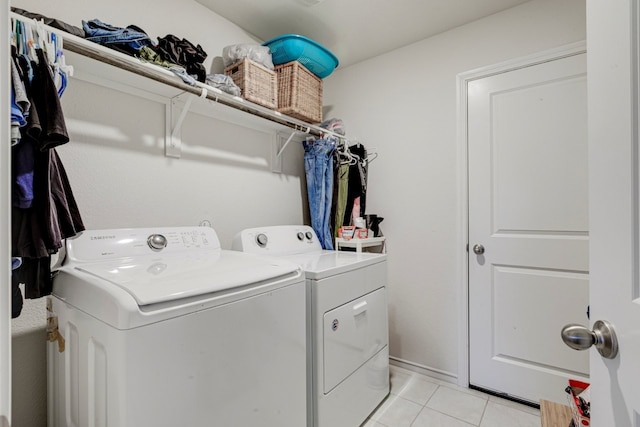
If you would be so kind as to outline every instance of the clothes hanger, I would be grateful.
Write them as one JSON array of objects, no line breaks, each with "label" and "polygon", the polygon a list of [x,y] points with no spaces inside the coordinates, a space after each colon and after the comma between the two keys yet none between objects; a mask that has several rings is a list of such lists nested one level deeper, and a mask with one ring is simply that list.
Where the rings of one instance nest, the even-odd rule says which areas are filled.
[{"label": "clothes hanger", "polygon": [[47,59],[49,65],[51,66],[55,65],[56,61],[56,50],[52,40],[52,34],[45,28],[43,19],[39,21],[35,20],[35,25],[37,45],[43,50]]},{"label": "clothes hanger", "polygon": [[26,55],[27,51],[26,46],[25,29],[22,21],[15,21],[16,27],[15,32],[17,52],[18,55]]},{"label": "clothes hanger", "polygon": [[16,21],[16,40],[17,52],[19,55],[23,55],[28,56],[29,54],[29,34],[28,36],[29,29],[28,25],[22,21]]},{"label": "clothes hanger", "polygon": [[46,32],[46,47],[45,51],[48,62],[53,72],[53,77],[54,83],[58,91],[58,95],[61,96],[66,88],[69,78],[73,76],[74,70],[73,66],[67,65],[62,45],[63,39],[54,32],[50,32],[45,30]]},{"label": "clothes hanger", "polygon": [[11,46],[17,47],[16,24],[16,20],[12,17],[10,21],[11,29],[11,35],[10,42]]},{"label": "clothes hanger", "polygon": [[341,164],[343,164],[356,165],[360,160],[359,156],[356,155],[352,153],[347,145],[345,141],[339,145],[338,150],[339,155],[347,161],[343,162],[341,160]]},{"label": "clothes hanger", "polygon": [[365,160],[367,163],[371,163],[372,162],[378,157],[378,153],[376,148],[373,148],[368,151],[368,154]]},{"label": "clothes hanger", "polygon": [[350,157],[349,164],[350,166],[354,166],[357,165],[360,160],[359,156],[358,156],[354,154],[350,153]]},{"label": "clothes hanger", "polygon": [[355,138],[352,142],[352,147],[362,148],[363,146],[359,139]]},{"label": "clothes hanger", "polygon": [[65,73],[68,77],[72,77],[74,74],[74,66],[66,64],[66,59],[64,54],[63,43],[63,37],[58,37],[56,33],[52,32],[51,34],[52,46],[55,52],[55,63],[59,68],[61,72]]},{"label": "clothes hanger", "polygon": [[377,153],[375,152],[370,155],[369,156],[368,151],[358,138],[354,138],[352,142],[351,148],[364,149],[367,154],[367,156],[361,159],[359,156],[352,153],[352,156],[355,156],[357,159],[356,164],[359,163],[364,167],[371,161],[377,157]]},{"label": "clothes hanger", "polygon": [[30,22],[22,22],[23,26],[25,30],[24,34],[25,34],[27,54],[32,61],[38,64],[39,62],[36,52],[37,44],[37,40],[34,36],[33,28]]}]

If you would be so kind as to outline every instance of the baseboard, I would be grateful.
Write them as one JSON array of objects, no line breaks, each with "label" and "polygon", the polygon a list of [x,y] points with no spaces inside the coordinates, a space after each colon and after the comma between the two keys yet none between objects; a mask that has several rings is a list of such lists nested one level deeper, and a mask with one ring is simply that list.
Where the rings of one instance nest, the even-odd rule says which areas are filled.
[{"label": "baseboard", "polygon": [[389,359],[391,365],[395,366],[421,374],[439,380],[457,385],[457,375],[449,372],[418,364],[413,362],[390,356]]}]

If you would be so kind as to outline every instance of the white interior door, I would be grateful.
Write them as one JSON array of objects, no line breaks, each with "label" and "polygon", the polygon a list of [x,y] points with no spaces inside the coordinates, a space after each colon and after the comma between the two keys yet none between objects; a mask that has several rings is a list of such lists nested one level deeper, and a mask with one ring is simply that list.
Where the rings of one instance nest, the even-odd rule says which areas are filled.
[{"label": "white interior door", "polygon": [[469,380],[472,385],[534,402],[544,399],[566,402],[564,390],[568,378],[586,379],[589,371],[588,352],[577,353],[564,346],[559,332],[564,323],[587,322],[588,288],[588,238],[586,54],[581,53],[468,82],[469,270],[469,339],[470,353]]},{"label": "white interior door", "polygon": [[0,235],[4,237],[0,241],[0,287],[2,295],[0,295],[0,427],[8,426],[11,419],[11,305],[10,256],[10,230],[10,212],[11,208],[10,187],[10,143],[9,104],[10,97],[9,58],[9,36],[7,28],[11,28],[9,24],[9,7],[8,2],[3,2],[0,6],[0,21],[6,24],[2,26],[5,30],[0,32],[0,117],[4,117],[0,122],[0,174]]},{"label": "white interior door", "polygon": [[592,425],[596,427],[640,427],[640,217],[639,194],[640,182],[639,135],[640,43],[638,39],[639,29],[639,0],[617,0],[611,1],[587,0],[587,35],[589,50],[588,66],[589,80],[589,165],[591,248],[590,247],[592,321],[603,320],[613,323],[619,342],[619,354],[613,359],[603,359],[595,349],[591,350],[591,373]]}]

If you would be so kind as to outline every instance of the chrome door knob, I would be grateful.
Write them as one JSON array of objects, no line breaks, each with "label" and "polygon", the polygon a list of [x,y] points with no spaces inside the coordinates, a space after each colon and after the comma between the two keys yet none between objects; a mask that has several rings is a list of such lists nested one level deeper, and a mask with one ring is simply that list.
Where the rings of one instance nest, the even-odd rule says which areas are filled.
[{"label": "chrome door knob", "polygon": [[618,353],[618,343],[616,335],[612,325],[605,321],[599,320],[594,323],[593,331],[581,325],[575,324],[567,324],[562,328],[561,335],[564,343],[575,350],[585,350],[594,345],[600,354],[605,358],[612,359],[616,357]]},{"label": "chrome door knob", "polygon": [[475,244],[473,247],[473,251],[476,255],[480,255],[484,254],[485,250],[484,246],[480,244]]}]

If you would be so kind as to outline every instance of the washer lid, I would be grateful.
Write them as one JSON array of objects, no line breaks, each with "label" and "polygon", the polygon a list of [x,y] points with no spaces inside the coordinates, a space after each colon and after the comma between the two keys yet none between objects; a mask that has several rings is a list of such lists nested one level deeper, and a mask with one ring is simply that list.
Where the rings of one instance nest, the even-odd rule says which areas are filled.
[{"label": "washer lid", "polygon": [[65,268],[72,275],[74,270],[86,273],[115,285],[129,293],[136,301],[138,305],[142,306],[222,291],[272,280],[299,271],[298,266],[283,259],[271,258],[224,250],[216,250],[191,253],[187,253],[107,260],[101,262],[76,264]]}]

